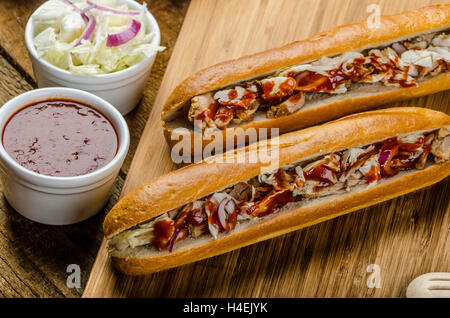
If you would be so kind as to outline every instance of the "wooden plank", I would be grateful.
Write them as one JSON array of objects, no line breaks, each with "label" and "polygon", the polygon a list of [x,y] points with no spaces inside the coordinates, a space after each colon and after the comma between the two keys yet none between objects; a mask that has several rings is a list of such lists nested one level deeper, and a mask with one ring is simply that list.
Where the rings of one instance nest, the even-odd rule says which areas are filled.
[{"label": "wooden plank", "polygon": [[[83,297],[287,297],[397,297],[405,295],[405,288],[411,279],[427,271],[450,271],[449,232],[448,180],[430,188],[306,229],[193,264],[143,277],[124,277],[113,270],[107,257],[106,245],[103,241]],[[383,14],[391,14],[443,1],[419,0],[408,1],[330,0],[311,1],[307,0],[256,0],[249,2],[234,0],[193,0],[190,6],[154,105],[128,174],[122,194],[126,194],[136,186],[174,168],[170,161],[168,149],[162,135],[160,120],[161,107],[172,89],[189,74],[217,62],[285,44],[344,23],[365,19],[367,4],[379,3]],[[449,93],[446,92],[401,103],[395,105],[419,105],[450,112]],[[381,266],[382,289],[368,289],[366,267],[374,263]]]}]

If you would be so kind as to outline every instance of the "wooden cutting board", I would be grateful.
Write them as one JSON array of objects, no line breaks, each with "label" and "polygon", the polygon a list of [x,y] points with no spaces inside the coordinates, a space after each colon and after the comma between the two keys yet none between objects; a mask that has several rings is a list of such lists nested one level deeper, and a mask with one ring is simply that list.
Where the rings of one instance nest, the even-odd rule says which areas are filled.
[{"label": "wooden cutting board", "polygon": [[[403,297],[409,282],[422,273],[433,271],[450,271],[450,234],[449,183],[447,179],[435,186],[318,225],[203,261],[144,277],[126,277],[113,270],[108,259],[105,241],[101,246],[84,293],[84,297],[313,297]],[[345,23],[366,19],[369,14],[366,10],[370,3],[379,3],[382,14],[391,14],[443,1],[417,0],[314,0],[193,0],[190,6],[158,94],[123,189],[122,196],[142,183],[175,168],[171,163],[168,148],[163,137],[160,121],[161,108],[172,89],[187,76],[200,69],[218,62],[282,45]],[[395,104],[425,106],[450,113],[449,92]],[[366,270],[372,264],[378,265],[381,288],[368,288],[367,281],[370,275]]]}]

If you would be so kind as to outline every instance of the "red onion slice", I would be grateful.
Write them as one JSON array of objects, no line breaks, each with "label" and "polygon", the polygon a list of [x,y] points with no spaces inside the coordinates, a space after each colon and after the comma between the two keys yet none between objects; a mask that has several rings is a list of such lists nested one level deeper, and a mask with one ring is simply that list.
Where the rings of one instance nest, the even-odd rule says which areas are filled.
[{"label": "red onion slice", "polygon": [[88,5],[92,6],[97,9],[100,10],[109,12],[117,14],[130,15],[139,15],[140,13],[141,12],[131,11],[127,11],[117,10],[112,8],[104,7],[100,5],[96,4],[89,0],[87,0]]},{"label": "red onion slice", "polygon": [[398,154],[398,150],[399,148],[398,144],[394,144],[386,145],[386,144],[381,148],[381,152],[379,155],[378,162],[380,165],[380,169],[381,175],[386,176],[390,176],[395,175],[397,171],[392,168],[391,165],[393,158]]},{"label": "red onion slice", "polygon": [[109,34],[107,38],[107,46],[110,47],[116,47],[126,43],[135,38],[139,32],[141,28],[141,23],[136,20],[133,19],[129,27],[123,31],[118,33],[113,34]]},{"label": "red onion slice", "polygon": [[170,242],[169,248],[169,252],[172,252],[173,248],[174,245],[178,237],[181,232],[181,230],[179,229],[177,229],[172,238]]},{"label": "red onion slice", "polygon": [[384,165],[390,156],[391,152],[391,150],[386,150],[382,152],[381,152],[378,159],[379,164],[382,166]]},{"label": "red onion slice", "polygon": [[94,31],[96,26],[96,20],[93,16],[89,18],[88,24],[86,28],[75,46],[76,47],[80,45],[83,39],[84,40],[89,40]]},{"label": "red onion slice", "polygon": [[228,231],[230,229],[230,225],[228,221],[228,217],[230,213],[231,214],[236,211],[237,206],[235,202],[232,198],[225,198],[219,203],[218,210],[218,218],[219,222],[223,229],[224,229]]},{"label": "red onion slice", "polygon": [[228,214],[225,210],[225,207],[227,203],[228,203],[230,199],[226,198],[224,198],[219,204],[217,212],[218,214],[218,220],[220,224],[223,229],[227,229],[227,218]]},{"label": "red onion slice", "polygon": [[230,198],[228,202],[225,205],[225,211],[229,214],[231,214],[236,210],[237,206],[235,201],[231,198]]},{"label": "red onion slice", "polygon": [[205,208],[205,212],[208,218],[208,228],[211,235],[216,239],[217,239],[219,231],[218,230],[213,223],[213,219],[215,211],[215,207],[208,198],[206,201]]}]

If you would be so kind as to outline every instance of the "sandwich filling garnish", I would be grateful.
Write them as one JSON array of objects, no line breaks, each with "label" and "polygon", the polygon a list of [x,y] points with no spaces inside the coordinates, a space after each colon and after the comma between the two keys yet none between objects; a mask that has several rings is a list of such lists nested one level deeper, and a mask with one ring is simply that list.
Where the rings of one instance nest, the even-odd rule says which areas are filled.
[{"label": "sandwich filling garnish", "polygon": [[187,238],[197,238],[204,235],[209,235],[216,239],[233,231],[237,224],[261,218],[277,212],[289,203],[337,194],[345,194],[359,184],[370,188],[377,185],[381,179],[391,177],[403,170],[423,170],[427,162],[443,163],[450,160],[450,131],[447,127],[432,131],[409,134],[391,138],[365,146],[334,152],[312,160],[290,164],[273,171],[261,174],[246,181],[235,184],[221,191],[187,204],[175,210],[167,212],[156,218],[115,235],[110,241],[110,248],[120,250],[142,246],[153,246],[157,249],[172,251],[177,243]]},{"label": "sandwich filling garnish", "polygon": [[191,123],[206,131],[218,129],[224,129],[231,124],[236,124],[253,120],[255,112],[265,112],[267,118],[275,118],[295,113],[311,100],[335,94],[344,94],[356,84],[360,85],[378,83],[388,86],[401,87],[407,88],[417,86],[420,81],[449,71],[450,55],[450,34],[443,32],[437,32],[418,36],[407,40],[396,42],[386,47],[365,50],[361,52],[348,52],[332,57],[325,57],[307,64],[296,65],[280,70],[261,79],[244,82],[215,91],[209,92],[192,98],[187,116]]}]

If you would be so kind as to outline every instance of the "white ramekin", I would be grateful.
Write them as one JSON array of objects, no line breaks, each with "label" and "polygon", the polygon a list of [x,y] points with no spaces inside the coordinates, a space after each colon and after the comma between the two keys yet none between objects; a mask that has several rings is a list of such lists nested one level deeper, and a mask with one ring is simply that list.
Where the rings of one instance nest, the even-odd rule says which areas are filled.
[{"label": "white ramekin", "polygon": [[128,151],[130,139],[128,127],[122,115],[109,103],[95,95],[76,89],[57,87],[33,90],[15,97],[0,108],[0,124],[1,134],[3,134],[3,129],[9,118],[19,109],[32,103],[46,100],[50,98],[62,98],[82,102],[95,108],[108,117],[116,129],[119,139],[119,148],[115,157],[105,166],[91,173],[85,175],[72,177],[57,177],[41,175],[24,168],[9,156],[3,146],[2,140],[0,144],[0,177],[3,184],[3,192],[10,205],[18,212],[29,219],[41,223],[53,225],[65,225],[80,222],[96,214],[106,203],[111,189],[117,176]]},{"label": "white ramekin", "polygon": [[[150,74],[156,55],[145,59],[133,66],[115,73],[92,76],[86,76],[75,74],[57,67],[39,57],[33,44],[34,33],[32,20],[33,16],[41,9],[44,3],[33,14],[28,21],[25,32],[25,41],[32,64],[37,83],[40,88],[61,86],[74,88],[90,92],[108,101],[113,105],[124,115],[131,111],[138,103],[142,97],[146,82]],[[148,12],[147,17],[148,32],[153,31],[156,33],[151,44],[160,45],[160,32],[158,24],[154,17]],[[119,1],[125,3],[132,9],[138,10],[142,5],[132,0],[121,0]]]}]

